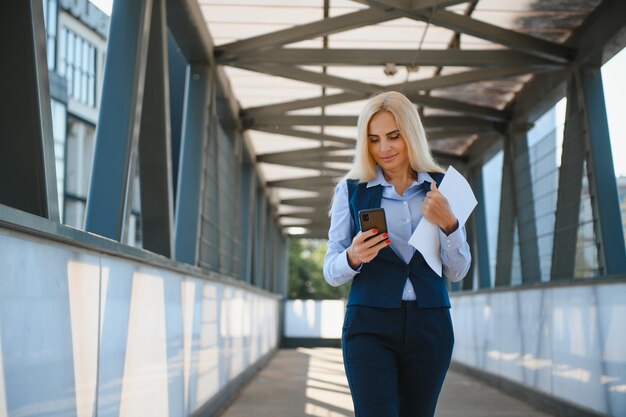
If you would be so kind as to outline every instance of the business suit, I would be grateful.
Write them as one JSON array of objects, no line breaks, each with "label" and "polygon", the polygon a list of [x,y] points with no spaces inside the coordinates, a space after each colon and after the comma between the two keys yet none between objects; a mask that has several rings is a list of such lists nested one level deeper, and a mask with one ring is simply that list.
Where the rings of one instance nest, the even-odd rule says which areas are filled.
[{"label": "business suit", "polygon": [[[450,305],[445,280],[432,271],[418,251],[414,251],[411,257],[398,255],[399,248],[385,247],[371,262],[362,264],[359,270],[354,272],[342,334],[342,340],[346,373],[352,394],[357,417],[432,417],[437,400],[450,361],[454,337],[449,312]],[[339,185],[333,206],[348,203],[350,213],[337,217],[335,221],[349,221],[352,226],[350,235],[336,240],[330,232],[329,251],[325,264],[325,278],[334,285],[346,279],[342,274],[333,271],[332,264],[342,264],[341,248],[358,233],[358,210],[382,206],[390,202],[382,198],[386,185],[382,179],[382,173],[378,171],[378,182],[360,183],[351,180]],[[440,182],[443,175],[421,173],[421,181],[414,183],[412,191],[418,196],[426,193],[426,178]],[[394,219],[387,217],[387,222],[392,230]],[[333,282],[332,276],[340,276],[339,280]],[[465,275],[465,265],[459,273]],[[466,245],[464,235],[460,239]],[[421,200],[412,205],[419,206]]]}]

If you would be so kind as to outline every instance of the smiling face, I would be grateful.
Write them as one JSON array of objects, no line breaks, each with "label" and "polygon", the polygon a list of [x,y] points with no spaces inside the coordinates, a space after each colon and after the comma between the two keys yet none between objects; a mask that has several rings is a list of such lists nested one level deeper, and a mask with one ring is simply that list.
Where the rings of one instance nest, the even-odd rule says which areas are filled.
[{"label": "smiling face", "polygon": [[409,169],[409,163],[406,144],[404,139],[401,135],[396,123],[395,117],[389,112],[380,112],[371,117],[368,127],[368,149],[370,154],[378,165],[386,172],[403,172]]}]

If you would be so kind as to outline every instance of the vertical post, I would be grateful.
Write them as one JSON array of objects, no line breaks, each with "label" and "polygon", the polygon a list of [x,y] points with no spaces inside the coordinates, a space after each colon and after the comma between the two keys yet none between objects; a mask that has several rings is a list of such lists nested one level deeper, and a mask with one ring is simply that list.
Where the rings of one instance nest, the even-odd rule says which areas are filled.
[{"label": "vertical post", "polygon": [[527,129],[525,127],[511,133],[513,152],[513,179],[515,196],[522,274],[522,283],[526,284],[530,283],[541,282],[541,271],[539,261],[539,253],[537,239],[535,211],[535,206],[532,177],[530,167],[530,158],[527,137]]},{"label": "vertical post", "polygon": [[175,224],[175,255],[177,260],[196,266],[198,259],[198,248],[200,233],[200,221],[202,200],[203,178],[203,165],[205,145],[207,139],[208,101],[208,95],[210,72],[209,67],[190,65],[188,68],[183,115],[179,169],[176,201]]},{"label": "vertical post", "polygon": [[126,223],[132,204],[132,192],[142,108],[152,5],[152,0],[138,0],[136,1],[114,1],[112,12],[99,117],[97,128],[93,167],[88,197],[85,230],[122,242],[127,227]]},{"label": "vertical post", "polygon": [[485,194],[482,173],[482,165],[474,168],[471,176],[478,203],[475,216],[475,232],[477,249],[478,279],[479,277],[478,287],[482,289],[490,287],[491,280],[490,273],[490,265],[488,239],[487,226],[487,218],[485,201]]},{"label": "vertical post", "polygon": [[5,63],[0,66],[0,88],[2,95],[0,102],[0,169],[0,203],[58,222],[59,217],[50,96],[43,11],[41,0],[7,2],[0,14],[0,26],[4,35],[1,50]]},{"label": "vertical post", "polygon": [[582,115],[585,145],[588,153],[587,160],[587,169],[593,214],[596,239],[598,247],[598,259],[602,275],[621,274],[626,272],[626,250],[623,235],[618,195],[612,156],[602,79],[600,68],[594,67],[581,69],[577,72],[579,105],[582,105]]},{"label": "vertical post", "polygon": [[167,31],[165,7],[165,0],[154,0],[150,28],[150,38],[148,50],[147,65],[139,141],[139,158],[143,248],[170,258],[173,252],[172,229],[173,220],[171,158],[171,143],[168,61],[167,56]]},{"label": "vertical post", "polygon": [[575,270],[576,248],[579,223],[579,218],[585,151],[582,122],[579,113],[578,93],[575,79],[573,75],[568,81],[567,88],[567,105],[561,165],[559,171],[559,180],[552,255],[551,279],[570,279],[574,277]]},{"label": "vertical post", "polygon": [[180,151],[183,113],[183,106],[185,95],[185,87],[187,71],[187,63],[171,33],[168,33],[168,67],[170,106],[171,145],[172,183],[174,200],[177,192],[176,188],[179,170]]},{"label": "vertical post", "polygon": [[242,243],[241,252],[242,260],[241,264],[242,268],[241,274],[242,280],[248,283],[252,283],[253,267],[253,255],[255,235],[254,232],[254,221],[256,197],[256,177],[253,167],[244,162],[241,167],[242,171],[241,182],[242,180],[241,191],[241,239]]},{"label": "vertical post", "polygon": [[498,236],[496,273],[495,282],[495,287],[509,286],[511,282],[514,233],[514,229],[516,218],[516,211],[515,196],[513,184],[513,164],[512,139],[507,135],[504,140],[503,149],[503,155],[502,176]]}]

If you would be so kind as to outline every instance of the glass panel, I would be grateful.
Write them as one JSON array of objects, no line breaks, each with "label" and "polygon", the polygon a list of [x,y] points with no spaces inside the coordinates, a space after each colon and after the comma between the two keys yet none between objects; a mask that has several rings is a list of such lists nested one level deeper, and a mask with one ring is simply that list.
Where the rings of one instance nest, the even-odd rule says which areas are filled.
[{"label": "glass panel", "polygon": [[88,72],[89,56],[91,48],[91,44],[85,41],[84,40],[83,45],[81,65],[81,79],[82,83],[81,96],[81,101],[86,104],[88,103]]},{"label": "glass panel", "polygon": [[491,158],[482,168],[483,187],[484,193],[487,228],[487,236],[488,244],[491,287],[495,286],[497,250],[497,244],[499,224],[501,188],[502,176],[503,152],[499,151],[496,155]]},{"label": "glass panel", "polygon": [[74,89],[74,81],[73,83],[74,75],[74,56],[75,36],[73,32],[66,30],[67,34],[67,54],[66,56],[67,72],[68,95],[73,97]]},{"label": "glass panel", "polygon": [[91,46],[90,49],[89,54],[88,71],[89,69],[88,90],[88,103],[91,107],[95,107],[95,57],[96,51],[95,47]]},{"label": "glass panel", "polygon": [[67,31],[65,28],[62,28],[59,34],[59,39],[58,64],[59,66],[58,71],[61,76],[65,76],[66,62],[66,53]]},{"label": "glass panel", "polygon": [[613,161],[619,196],[620,206],[622,217],[623,230],[626,239],[626,156],[626,119],[624,116],[624,109],[623,100],[626,95],[626,81],[623,76],[626,74],[626,47],[602,66],[602,71],[603,84],[605,99],[611,142],[611,146],[613,157]]},{"label": "glass panel", "polygon": [[591,197],[589,193],[589,185],[587,175],[586,161],[585,161],[582,186],[582,193],[580,205],[578,234],[577,241],[575,266],[574,277],[581,278],[593,277],[599,275],[598,255],[595,236],[593,214],[591,203]]},{"label": "glass panel", "polygon": [[80,100],[81,92],[81,76],[80,65],[81,61],[82,45],[83,41],[79,36],[74,36],[75,42],[73,62],[74,76],[74,80],[73,97]]},{"label": "glass panel", "polygon": [[541,281],[550,281],[555,217],[556,208],[560,157],[562,145],[562,133],[564,129],[565,109],[565,98],[536,121],[534,126],[527,134],[530,168],[534,206],[536,238],[538,246],[539,263],[541,276]]}]

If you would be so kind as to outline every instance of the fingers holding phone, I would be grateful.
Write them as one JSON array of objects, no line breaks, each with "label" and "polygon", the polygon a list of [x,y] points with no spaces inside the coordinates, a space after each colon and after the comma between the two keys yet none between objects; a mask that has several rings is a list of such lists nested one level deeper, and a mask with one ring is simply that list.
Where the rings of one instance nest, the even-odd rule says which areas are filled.
[{"label": "fingers holding phone", "polygon": [[351,245],[347,251],[349,265],[354,269],[358,268],[361,263],[367,263],[374,259],[380,250],[392,243],[388,238],[387,228],[384,209],[378,208],[359,211],[359,219],[361,231],[354,238]]}]

